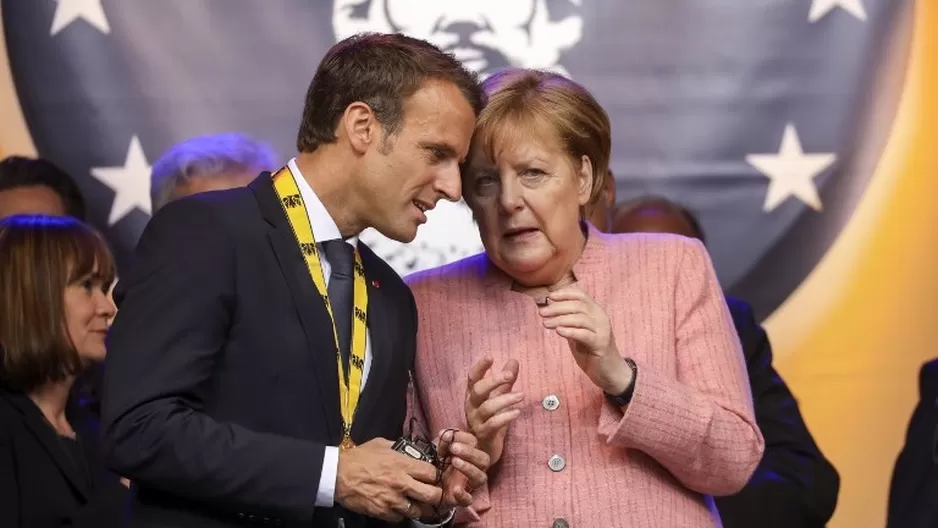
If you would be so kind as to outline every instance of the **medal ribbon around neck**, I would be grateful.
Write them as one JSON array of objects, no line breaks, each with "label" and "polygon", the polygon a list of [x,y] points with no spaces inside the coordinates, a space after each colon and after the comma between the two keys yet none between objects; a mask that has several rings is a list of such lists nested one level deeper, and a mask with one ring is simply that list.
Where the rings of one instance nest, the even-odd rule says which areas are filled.
[{"label": "medal ribbon around neck", "polygon": [[286,215],[305,261],[311,278],[323,300],[332,324],[336,357],[338,368],[338,380],[343,432],[341,447],[346,449],[355,446],[350,437],[350,431],[359,399],[363,373],[366,338],[368,296],[363,266],[357,245],[354,250],[354,305],[349,365],[350,369],[347,384],[340,350],[337,330],[331,304],[329,300],[326,281],[322,270],[320,257],[310,222],[308,212],[290,167],[284,167],[272,175],[273,185]]}]

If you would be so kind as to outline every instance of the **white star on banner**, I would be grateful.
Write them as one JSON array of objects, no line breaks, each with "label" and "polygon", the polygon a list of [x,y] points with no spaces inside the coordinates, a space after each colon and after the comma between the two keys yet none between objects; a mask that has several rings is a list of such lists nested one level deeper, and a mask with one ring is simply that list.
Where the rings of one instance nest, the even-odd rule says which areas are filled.
[{"label": "white star on banner", "polygon": [[102,32],[106,34],[110,32],[109,24],[100,0],[57,0],[57,5],[53,17],[52,25],[50,31],[50,35],[54,36],[63,29],[69,25],[75,20],[82,19]]},{"label": "white star on banner", "polygon": [[794,196],[815,210],[822,210],[822,204],[813,179],[835,162],[837,157],[834,153],[804,153],[795,127],[790,123],[786,125],[778,154],[751,154],[746,156],[747,162],[763,173],[770,181],[763,208],[764,212],[770,212],[790,196]]},{"label": "white star on banner", "polygon": [[812,4],[810,10],[808,20],[812,23],[816,22],[834,9],[840,7],[860,20],[867,21],[867,15],[861,0],[812,0]]},{"label": "white star on banner", "polygon": [[91,174],[97,179],[111,188],[115,193],[108,220],[108,225],[113,225],[136,207],[149,215],[152,209],[150,190],[150,174],[151,168],[146,159],[139,140],[135,134],[131,139],[124,165],[120,167],[107,167],[91,168]]}]

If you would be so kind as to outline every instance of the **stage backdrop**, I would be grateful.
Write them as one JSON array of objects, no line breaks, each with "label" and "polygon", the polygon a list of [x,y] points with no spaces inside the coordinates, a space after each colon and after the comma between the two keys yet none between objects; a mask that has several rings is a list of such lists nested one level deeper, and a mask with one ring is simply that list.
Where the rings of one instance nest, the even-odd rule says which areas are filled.
[{"label": "stage backdrop", "polygon": [[[613,119],[613,166],[620,200],[651,192],[683,201],[700,215],[723,288],[753,303],[776,347],[778,365],[800,400],[811,430],[843,476],[839,505],[832,527],[882,526],[889,476],[914,400],[917,367],[934,352],[938,276],[935,272],[938,183],[934,175],[938,134],[925,126],[938,122],[938,5],[925,0],[701,0],[678,2],[623,2],[619,0],[267,0],[2,0],[0,54],[0,154],[40,154],[74,174],[91,202],[91,220],[106,232],[123,264],[150,216],[149,167],[170,145],[194,135],[227,131],[244,131],[269,142],[286,159],[291,156],[305,91],[322,53],[337,40],[361,31],[398,31],[429,40],[450,51],[483,76],[508,65],[550,69],[567,74],[593,91]],[[481,249],[478,235],[464,204],[441,204],[412,244],[400,245],[369,231],[363,237],[402,274],[453,260]]]}]

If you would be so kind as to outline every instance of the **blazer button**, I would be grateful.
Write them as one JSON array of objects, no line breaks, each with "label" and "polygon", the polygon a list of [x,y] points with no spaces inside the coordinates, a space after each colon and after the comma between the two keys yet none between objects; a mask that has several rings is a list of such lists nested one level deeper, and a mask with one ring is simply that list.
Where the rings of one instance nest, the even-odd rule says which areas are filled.
[{"label": "blazer button", "polygon": [[554,520],[552,524],[552,528],[570,528],[570,523],[569,525],[568,521],[562,518],[558,518]]},{"label": "blazer button", "polygon": [[565,467],[565,460],[562,456],[558,455],[554,455],[549,459],[548,464],[549,467],[552,471],[557,472],[562,471]]},{"label": "blazer button", "polygon": [[550,411],[555,411],[560,405],[560,401],[558,397],[553,394],[548,394],[542,401],[542,405],[545,410]]}]

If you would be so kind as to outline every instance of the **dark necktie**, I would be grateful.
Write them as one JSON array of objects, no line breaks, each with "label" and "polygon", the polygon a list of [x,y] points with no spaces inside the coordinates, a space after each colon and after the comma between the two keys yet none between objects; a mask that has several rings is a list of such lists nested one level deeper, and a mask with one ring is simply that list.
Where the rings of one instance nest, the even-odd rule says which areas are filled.
[{"label": "dark necktie", "polygon": [[323,245],[325,253],[331,268],[331,274],[327,288],[339,342],[340,354],[347,383],[348,382],[352,318],[354,281],[353,277],[354,255],[354,248],[348,243],[340,239],[325,241]]}]

